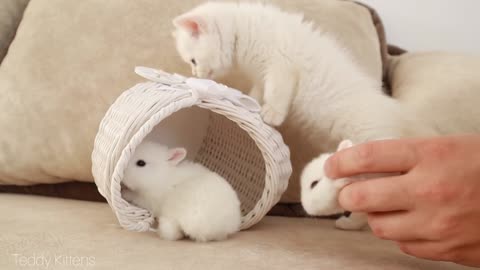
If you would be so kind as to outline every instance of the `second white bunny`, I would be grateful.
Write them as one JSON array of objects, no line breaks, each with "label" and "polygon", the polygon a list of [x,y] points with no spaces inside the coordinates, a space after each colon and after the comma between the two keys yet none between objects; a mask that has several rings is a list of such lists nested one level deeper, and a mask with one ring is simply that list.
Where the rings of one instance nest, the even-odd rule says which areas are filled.
[{"label": "second white bunny", "polygon": [[[310,162],[303,171],[301,177],[301,199],[302,205],[307,213],[310,215],[319,216],[325,216],[337,214],[345,212],[341,207],[338,201],[339,191],[354,180],[345,178],[344,179],[332,180],[325,175],[324,168],[325,163],[332,153],[326,153],[328,154],[323,154]],[[367,223],[366,215],[361,213],[352,213],[349,217],[343,216],[336,221],[336,226],[341,229],[348,230],[358,230],[364,228]],[[338,151],[351,147],[353,144],[350,140],[346,140],[341,142],[337,150]]]},{"label": "second white bunny", "polygon": [[240,229],[241,217],[240,202],[235,191],[225,179],[201,165],[184,159],[186,155],[186,150],[182,148],[169,149],[162,145],[151,142],[143,142],[136,150],[125,172],[123,183],[127,188],[122,193],[124,198],[139,206],[150,210],[157,219],[159,224],[157,231],[160,237],[170,240],[179,240],[186,236],[197,241],[206,241],[223,240]]}]

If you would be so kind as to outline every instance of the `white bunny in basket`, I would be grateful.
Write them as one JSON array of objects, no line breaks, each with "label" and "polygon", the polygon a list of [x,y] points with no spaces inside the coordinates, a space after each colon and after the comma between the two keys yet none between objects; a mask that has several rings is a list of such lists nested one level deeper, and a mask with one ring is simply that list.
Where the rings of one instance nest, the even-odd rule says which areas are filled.
[{"label": "white bunny in basket", "polygon": [[196,241],[206,241],[221,240],[238,231],[241,224],[241,217],[240,202],[235,191],[225,179],[201,165],[184,159],[187,153],[185,149],[181,148],[169,149],[161,144],[146,141],[138,146],[125,172],[123,183],[128,189],[122,191],[123,197],[127,200],[147,209],[157,218],[159,223],[157,232],[162,239],[177,240],[187,236]]},{"label": "white bunny in basket", "polygon": [[[331,153],[321,155],[309,163],[302,172],[301,179],[301,199],[302,205],[308,214],[316,216],[325,216],[343,213],[344,211],[339,204],[338,199],[339,193],[342,188],[354,181],[364,180],[377,177],[396,175],[394,174],[379,174],[361,175],[356,177],[333,180],[329,178],[325,175],[324,168],[325,163],[329,157],[334,154]],[[349,217],[343,216],[336,221],[336,227],[345,230],[359,230],[363,228],[367,225],[367,218],[365,214],[361,213],[352,213]],[[344,140],[339,145],[337,151],[338,151],[354,146],[350,140]]]}]

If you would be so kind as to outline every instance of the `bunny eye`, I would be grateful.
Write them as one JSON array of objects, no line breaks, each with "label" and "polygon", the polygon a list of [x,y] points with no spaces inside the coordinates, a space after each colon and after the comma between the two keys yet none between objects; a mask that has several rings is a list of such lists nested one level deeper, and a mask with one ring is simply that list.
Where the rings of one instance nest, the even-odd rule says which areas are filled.
[{"label": "bunny eye", "polygon": [[317,180],[313,182],[312,182],[310,187],[311,189],[315,188],[315,186],[320,182]]},{"label": "bunny eye", "polygon": [[138,160],[136,163],[137,166],[140,167],[144,167],[146,164],[147,163],[143,160]]},{"label": "bunny eye", "polygon": [[193,58],[192,57],[191,62],[194,66],[195,65],[197,64],[195,59]]}]

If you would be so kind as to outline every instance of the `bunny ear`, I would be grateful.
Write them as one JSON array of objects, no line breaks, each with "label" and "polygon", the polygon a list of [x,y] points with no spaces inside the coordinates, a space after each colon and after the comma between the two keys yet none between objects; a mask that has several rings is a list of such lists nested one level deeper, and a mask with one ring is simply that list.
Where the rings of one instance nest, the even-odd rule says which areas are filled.
[{"label": "bunny ear", "polygon": [[205,21],[201,17],[194,15],[189,14],[185,14],[177,17],[173,20],[173,23],[176,28],[180,28],[186,31],[195,37],[202,33],[205,33],[207,30]]},{"label": "bunny ear", "polygon": [[168,161],[171,165],[176,166],[186,158],[187,153],[186,149],[182,148],[175,148],[168,151]]},{"label": "bunny ear", "polygon": [[339,145],[337,151],[339,151],[349,148],[353,146],[353,142],[350,140],[343,140]]}]

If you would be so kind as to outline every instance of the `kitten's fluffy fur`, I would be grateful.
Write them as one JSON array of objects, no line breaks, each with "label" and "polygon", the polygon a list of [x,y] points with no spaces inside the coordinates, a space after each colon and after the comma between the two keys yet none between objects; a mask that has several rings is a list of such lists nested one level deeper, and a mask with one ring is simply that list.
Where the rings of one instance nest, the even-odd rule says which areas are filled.
[{"label": "kitten's fluffy fur", "polygon": [[[159,224],[157,232],[162,238],[170,240],[177,240],[187,236],[197,241],[206,241],[221,240],[238,231],[241,223],[240,203],[236,193],[227,181],[220,176],[201,165],[185,160],[186,152],[183,148],[170,149],[157,143],[143,142],[136,150],[125,173],[123,184],[128,188],[121,192],[124,198],[151,211],[158,220]],[[137,166],[140,160],[144,162],[145,166]]]},{"label": "kitten's fluffy fur", "polygon": [[305,22],[302,15],[288,13],[269,5],[250,3],[228,3],[208,2],[174,19],[177,49],[183,60],[191,64],[193,74],[201,77],[216,78],[237,69],[248,75],[255,85],[249,94],[263,103],[262,116],[266,122],[276,126],[282,124],[288,115],[303,123],[305,130],[311,130],[312,140],[320,140],[331,149],[342,140],[348,138],[357,143],[380,138],[391,138],[432,134],[430,129],[419,123],[394,100],[384,95],[380,84],[363,73],[346,52],[330,35],[315,30],[312,23]]}]

